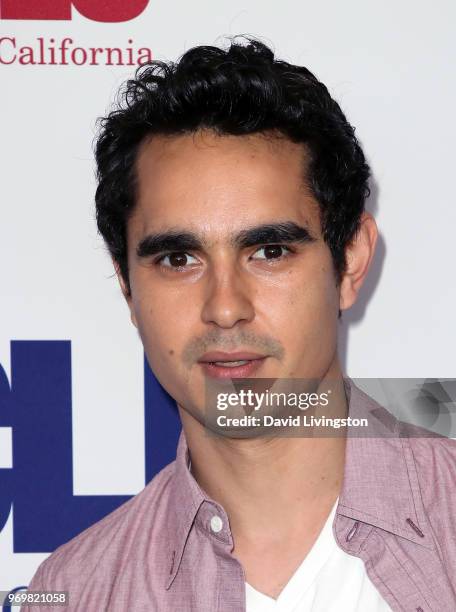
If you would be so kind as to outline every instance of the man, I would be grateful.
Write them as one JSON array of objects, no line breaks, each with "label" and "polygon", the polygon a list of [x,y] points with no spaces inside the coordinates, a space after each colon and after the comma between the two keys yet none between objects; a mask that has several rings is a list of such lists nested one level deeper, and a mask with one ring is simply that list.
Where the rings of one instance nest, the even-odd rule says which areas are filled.
[{"label": "man", "polygon": [[[325,87],[307,69],[276,60],[271,50],[258,41],[233,41],[227,51],[210,46],[191,49],[175,64],[153,63],[143,67],[128,84],[119,107],[103,120],[96,150],[99,182],[96,197],[98,227],[108,246],[122,290],[155,376],[176,401],[183,427],[176,458],[135,497],[52,554],[38,569],[30,590],[69,590],[69,610],[238,612],[245,611],[439,611],[456,609],[455,442],[403,425],[343,375],[337,352],[337,330],[341,312],[354,305],[372,260],[377,237],[376,221],[364,210],[369,170],[354,131]],[[286,435],[279,425],[270,436],[252,425],[224,427],[210,392],[228,389],[231,381],[283,385],[299,381],[317,396],[331,394],[330,414],[353,418],[369,417],[370,435],[320,435],[315,424],[312,434]],[[224,414],[241,417],[242,411],[232,408]],[[268,416],[284,414],[273,405]]]}]

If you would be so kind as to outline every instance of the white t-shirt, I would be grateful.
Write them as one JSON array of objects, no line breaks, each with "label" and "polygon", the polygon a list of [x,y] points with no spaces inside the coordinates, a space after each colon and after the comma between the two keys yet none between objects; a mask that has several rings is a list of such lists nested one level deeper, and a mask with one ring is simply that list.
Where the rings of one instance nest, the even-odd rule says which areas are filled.
[{"label": "white t-shirt", "polygon": [[246,612],[392,612],[389,606],[369,579],[362,559],[345,553],[338,545],[334,538],[332,527],[338,501],[337,499],[315,544],[279,595],[276,600],[258,591],[246,582]]}]

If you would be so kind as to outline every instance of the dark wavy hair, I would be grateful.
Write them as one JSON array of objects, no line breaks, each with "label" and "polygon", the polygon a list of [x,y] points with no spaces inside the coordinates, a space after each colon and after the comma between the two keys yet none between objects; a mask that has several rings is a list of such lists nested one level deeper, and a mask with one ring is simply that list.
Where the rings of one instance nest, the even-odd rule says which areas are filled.
[{"label": "dark wavy hair", "polygon": [[107,116],[98,119],[100,129],[96,139],[95,152],[97,166],[96,215],[98,227],[130,293],[127,255],[126,224],[135,205],[137,184],[135,165],[139,146],[146,137],[156,134],[176,135],[201,129],[210,129],[219,134],[240,135],[273,131],[305,146],[310,158],[304,177],[319,205],[323,238],[330,248],[338,284],[346,268],[345,248],[355,235],[369,190],[368,183],[370,170],[354,132],[337,102],[330,95],[327,88],[307,68],[276,59],[272,50],[262,42],[248,37],[234,37],[227,49],[210,46],[198,46],[189,50],[176,62],[153,61],[137,68],[134,79],[128,80],[120,90],[116,106]]}]

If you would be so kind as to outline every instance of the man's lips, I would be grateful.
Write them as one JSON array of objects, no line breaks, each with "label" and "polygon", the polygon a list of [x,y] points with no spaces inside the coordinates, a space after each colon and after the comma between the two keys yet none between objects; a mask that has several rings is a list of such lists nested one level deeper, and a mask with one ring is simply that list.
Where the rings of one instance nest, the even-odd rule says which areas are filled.
[{"label": "man's lips", "polygon": [[204,354],[198,361],[207,363],[220,362],[234,362],[239,361],[260,359],[266,356],[252,352],[242,351],[232,352],[212,351]]},{"label": "man's lips", "polygon": [[198,361],[202,366],[206,374],[215,378],[241,378],[253,375],[256,371],[263,363],[268,355],[263,355],[252,352],[242,351],[231,352],[213,351],[204,354]]}]

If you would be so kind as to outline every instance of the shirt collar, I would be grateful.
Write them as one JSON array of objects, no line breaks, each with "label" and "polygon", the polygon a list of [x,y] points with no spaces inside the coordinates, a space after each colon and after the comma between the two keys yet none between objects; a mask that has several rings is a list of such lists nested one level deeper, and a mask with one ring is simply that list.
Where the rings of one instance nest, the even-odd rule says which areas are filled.
[{"label": "shirt collar", "polygon": [[206,496],[191,473],[189,452],[183,429],[178,441],[174,473],[172,477],[167,519],[168,529],[168,540],[170,548],[170,568],[166,583],[166,589],[170,587],[178,571],[184,550],[187,538],[198,511]]},{"label": "shirt collar", "polygon": [[[393,415],[360,389],[350,377],[344,377],[344,383],[348,405],[348,416],[353,419],[367,418],[369,427],[348,427],[343,483],[336,511],[334,526],[337,539],[343,548],[349,548],[341,533],[353,525],[346,518],[385,530],[428,548],[434,548],[427,540],[425,530],[425,518],[417,509],[415,498],[420,493],[414,465],[401,423]],[[188,446],[182,429],[178,442],[174,473],[172,478],[167,520],[170,566],[165,588],[170,587],[178,571],[189,533],[201,506],[206,503],[216,508],[218,513],[228,522],[228,518],[223,508],[202,490],[191,473]],[[230,537],[226,537],[226,543],[230,544]],[[367,535],[370,530],[366,528],[363,532]],[[414,529],[407,520],[413,521]]]},{"label": "shirt collar", "polygon": [[221,546],[225,547],[228,553],[233,549],[233,541],[229,525],[229,518],[221,505],[210,497],[201,489],[190,470],[190,459],[188,447],[183,429],[179,437],[176,456],[175,467],[171,482],[171,490],[168,502],[167,522],[169,553],[169,571],[166,581],[166,589],[170,587],[176,576],[180,565],[189,533],[194,523],[198,524],[199,528],[214,536],[209,525],[211,519],[215,514],[222,519],[223,528],[215,534]]},{"label": "shirt collar", "polygon": [[426,519],[418,502],[419,486],[416,470],[408,438],[408,432],[411,428],[398,419],[358,387],[351,378],[345,377],[344,382],[348,403],[348,416],[354,419],[367,417],[368,427],[348,427],[343,483],[336,514],[344,516],[390,532],[427,548],[433,548],[433,544],[429,541]]}]

